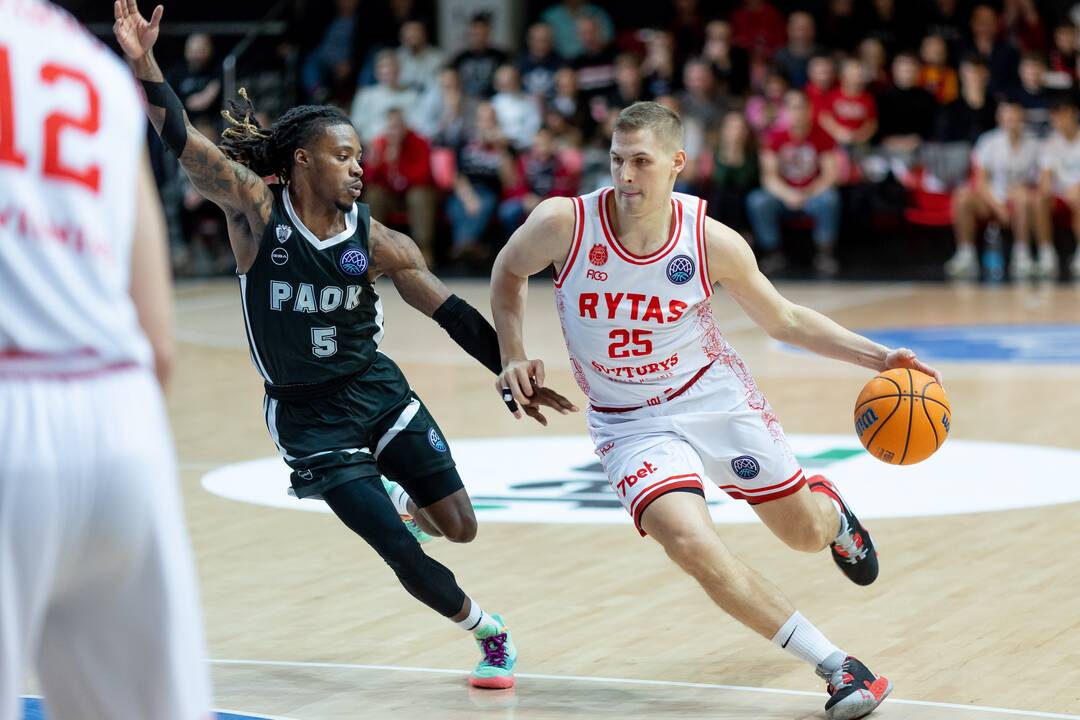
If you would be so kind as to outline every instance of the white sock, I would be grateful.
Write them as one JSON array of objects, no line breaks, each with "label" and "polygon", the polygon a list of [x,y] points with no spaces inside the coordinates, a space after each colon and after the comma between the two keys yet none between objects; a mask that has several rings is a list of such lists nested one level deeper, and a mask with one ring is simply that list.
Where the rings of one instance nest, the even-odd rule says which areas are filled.
[{"label": "white sock", "polygon": [[814,666],[819,675],[827,679],[839,668],[847,655],[833,644],[797,610],[784,624],[772,639],[772,643]]},{"label": "white sock", "polygon": [[490,620],[490,618],[475,601],[470,598],[470,610],[468,616],[462,620],[455,623],[460,628],[469,632],[474,632],[484,624],[485,620]]},{"label": "white sock", "polygon": [[409,497],[404,488],[399,484],[391,481],[390,484],[389,496],[395,508],[400,515],[411,515],[408,505]]}]

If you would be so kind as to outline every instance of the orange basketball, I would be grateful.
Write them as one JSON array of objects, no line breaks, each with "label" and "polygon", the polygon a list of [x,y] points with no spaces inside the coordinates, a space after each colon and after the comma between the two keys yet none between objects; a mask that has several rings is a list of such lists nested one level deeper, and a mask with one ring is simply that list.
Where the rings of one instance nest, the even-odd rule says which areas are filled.
[{"label": "orange basketball", "polygon": [[889,464],[908,465],[920,462],[934,453],[946,440],[951,426],[951,408],[943,389],[934,378],[919,371],[906,369],[892,369],[879,374],[866,384],[858,397],[854,411],[855,430],[864,447],[875,457]]}]

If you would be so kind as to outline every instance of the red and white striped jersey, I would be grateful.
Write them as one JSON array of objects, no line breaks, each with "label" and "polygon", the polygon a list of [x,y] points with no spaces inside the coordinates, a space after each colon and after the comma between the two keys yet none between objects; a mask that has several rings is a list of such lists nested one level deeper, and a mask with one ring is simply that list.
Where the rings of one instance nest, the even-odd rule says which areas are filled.
[{"label": "red and white striped jersey", "polygon": [[709,301],[712,291],[705,248],[706,201],[683,193],[672,193],[672,224],[666,244],[647,256],[637,256],[621,245],[611,223],[607,202],[614,191],[610,187],[573,199],[575,222],[573,241],[563,268],[556,278],[556,302],[575,378],[595,409],[621,409],[661,403],[695,381],[711,362],[732,352],[716,326]]},{"label": "red and white striped jersey", "polygon": [[151,349],[140,327],[129,292],[138,171],[145,135],[145,111],[132,75],[123,62],[67,13],[42,0],[0,0],[0,366],[24,365],[62,371],[93,370],[115,364],[151,364]]}]

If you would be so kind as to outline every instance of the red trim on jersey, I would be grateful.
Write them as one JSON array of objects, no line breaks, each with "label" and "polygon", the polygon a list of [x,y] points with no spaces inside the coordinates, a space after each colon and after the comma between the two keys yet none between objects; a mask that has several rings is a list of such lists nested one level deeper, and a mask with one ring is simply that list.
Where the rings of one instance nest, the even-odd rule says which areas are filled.
[{"label": "red trim on jersey", "polygon": [[81,358],[93,357],[98,354],[93,348],[82,348],[62,353],[48,353],[27,351],[16,348],[7,348],[5,349],[0,349],[0,360],[8,359],[41,360],[60,361]]},{"label": "red trim on jersey", "polygon": [[664,246],[648,255],[638,255],[631,252],[622,246],[613,228],[607,209],[607,198],[615,193],[613,189],[608,189],[600,194],[598,198],[598,207],[601,225],[605,236],[612,248],[619,257],[625,261],[637,265],[647,265],[660,259],[674,248],[681,233],[682,223],[682,204],[671,198],[672,212],[672,218],[669,237]]},{"label": "red trim on jersey", "polygon": [[650,504],[660,497],[672,491],[687,489],[699,489],[704,492],[703,484],[699,475],[694,473],[668,477],[653,484],[635,498],[631,505],[630,511],[635,525],[643,538],[646,534],[641,525],[641,516]]},{"label": "red trim on jersey", "polygon": [[0,381],[12,379],[77,380],[93,378],[132,370],[142,367],[137,363],[130,361],[122,361],[99,367],[76,370],[70,370],[43,368],[35,368],[25,365],[18,365],[11,368],[5,367],[4,363],[0,362]]},{"label": "red trim on jersey", "polygon": [[758,505],[787,497],[794,494],[802,489],[807,483],[806,478],[801,478],[798,483],[790,488],[765,496],[755,496],[751,498],[745,498],[749,505]]},{"label": "red trim on jersey", "polygon": [[700,275],[706,298],[711,296],[712,287],[711,278],[709,274],[707,255],[707,245],[705,241],[705,227],[707,202],[703,199],[699,197],[696,222],[696,239],[699,255]]},{"label": "red trim on jersey", "polygon": [[806,480],[801,469],[790,478],[780,483],[762,488],[744,489],[734,485],[720,485],[719,487],[734,499],[743,500],[756,504],[782,498],[795,493],[806,484]]},{"label": "red trim on jersey", "polygon": [[[662,396],[657,404],[661,404],[672,400],[686,392],[706,373],[715,361],[713,361],[699,369],[691,379],[677,390],[669,395]],[[646,404],[628,407],[611,407],[590,405],[590,409],[598,412],[607,413],[621,413],[628,412],[650,406],[650,402]]]},{"label": "red trim on jersey", "polygon": [[584,207],[583,202],[580,197],[573,197],[573,201],[575,224],[572,244],[568,252],[567,258],[561,272],[556,276],[555,287],[560,288],[565,281],[576,259],[580,248],[583,235],[584,225]]}]

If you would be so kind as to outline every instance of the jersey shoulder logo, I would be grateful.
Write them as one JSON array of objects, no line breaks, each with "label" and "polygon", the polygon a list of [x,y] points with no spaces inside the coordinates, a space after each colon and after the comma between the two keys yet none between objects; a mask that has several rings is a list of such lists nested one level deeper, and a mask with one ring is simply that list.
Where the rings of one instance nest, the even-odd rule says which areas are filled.
[{"label": "jersey shoulder logo", "polygon": [[687,283],[692,279],[695,273],[696,266],[692,258],[685,254],[681,254],[672,258],[667,265],[666,272],[668,278],[673,284],[680,285]]},{"label": "jersey shoulder logo", "polygon": [[603,266],[608,260],[608,252],[607,247],[601,244],[597,243],[589,250],[588,258],[591,264],[598,266]]},{"label": "jersey shoulder logo", "polygon": [[275,234],[279,243],[285,243],[292,234],[292,228],[285,224],[278,224],[275,228]]},{"label": "jersey shoulder logo", "polygon": [[366,255],[360,248],[352,247],[344,250],[339,257],[339,265],[342,271],[347,274],[353,276],[361,276],[367,271],[369,263]]}]

